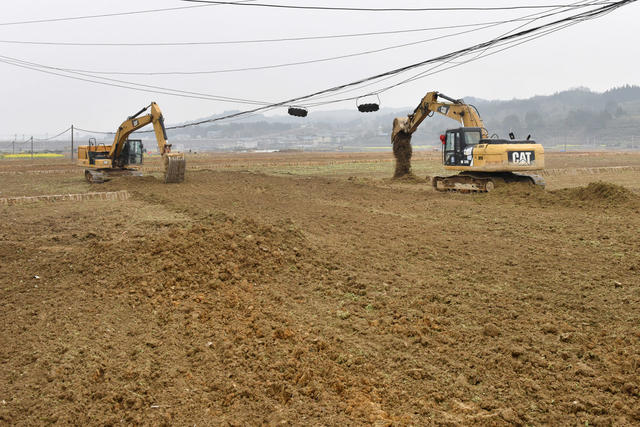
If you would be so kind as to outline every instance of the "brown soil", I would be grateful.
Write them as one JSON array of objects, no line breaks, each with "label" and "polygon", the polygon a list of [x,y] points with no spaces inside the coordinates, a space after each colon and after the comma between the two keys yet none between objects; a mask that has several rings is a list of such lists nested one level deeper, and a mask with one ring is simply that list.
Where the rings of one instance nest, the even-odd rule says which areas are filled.
[{"label": "brown soil", "polygon": [[[233,425],[257,424],[330,425],[369,424],[389,425],[472,424],[630,425],[640,423],[640,279],[640,196],[603,183],[555,193],[528,189],[473,195],[437,193],[427,184],[378,178],[350,179],[360,169],[340,177],[278,175],[239,171],[188,171],[184,184],[166,185],[155,177],[117,179],[101,186],[84,184],[88,191],[129,190],[130,200],[41,203],[0,207],[0,322],[0,422],[10,425],[68,424]],[[25,178],[48,182],[48,187],[69,186],[72,175]],[[2,190],[15,195],[22,182],[15,183]]]},{"label": "brown soil", "polygon": [[565,190],[560,190],[555,193],[565,196],[567,198],[574,198],[583,201],[608,202],[624,202],[636,197],[633,193],[625,187],[618,185],[600,181],[590,183],[585,187],[574,188]]},{"label": "brown soil", "polygon": [[400,178],[405,176],[411,174],[411,160],[412,154],[411,137],[412,136],[403,132],[399,132],[393,142],[393,152],[396,160],[395,167],[394,178]]}]

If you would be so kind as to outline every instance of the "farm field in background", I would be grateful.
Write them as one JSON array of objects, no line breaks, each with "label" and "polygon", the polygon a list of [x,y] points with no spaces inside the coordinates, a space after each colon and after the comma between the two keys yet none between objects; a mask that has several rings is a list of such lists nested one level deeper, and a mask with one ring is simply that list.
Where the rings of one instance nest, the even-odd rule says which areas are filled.
[{"label": "farm field in background", "polygon": [[[143,423],[172,425],[317,424],[343,425],[376,423],[380,425],[475,424],[631,425],[640,422],[640,232],[640,152],[547,153],[547,190],[505,187],[488,194],[437,193],[426,182],[394,181],[392,153],[290,153],[214,153],[187,156],[186,181],[176,185],[162,184],[159,158],[148,159],[144,178],[118,178],[101,185],[86,184],[81,171],[67,159],[0,159],[0,198],[104,192],[126,194],[127,198],[0,204],[0,316],[4,329],[0,339],[0,421],[9,424],[86,423]],[[416,151],[412,163],[418,179],[443,173],[438,152]]]}]

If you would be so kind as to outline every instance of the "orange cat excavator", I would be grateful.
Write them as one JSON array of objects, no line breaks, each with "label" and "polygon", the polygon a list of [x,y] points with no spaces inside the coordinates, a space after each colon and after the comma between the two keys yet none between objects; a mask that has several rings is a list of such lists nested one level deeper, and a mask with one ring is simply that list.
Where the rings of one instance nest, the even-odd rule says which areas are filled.
[{"label": "orange cat excavator", "polygon": [[[143,149],[142,140],[128,139],[131,133],[151,123],[153,127],[159,150],[163,158],[164,168],[164,183],[178,183],[184,180],[186,164],[184,153],[171,151],[171,146],[168,142],[162,113],[157,104],[154,102],[129,117],[121,124],[116,133],[112,145],[97,144],[94,139],[89,141],[89,145],[78,146],[78,165],[85,167],[85,179],[91,183],[101,183],[114,176],[129,175],[140,176],[141,172],[137,169],[143,162]],[[150,114],[142,116],[140,115],[150,108]]]}]

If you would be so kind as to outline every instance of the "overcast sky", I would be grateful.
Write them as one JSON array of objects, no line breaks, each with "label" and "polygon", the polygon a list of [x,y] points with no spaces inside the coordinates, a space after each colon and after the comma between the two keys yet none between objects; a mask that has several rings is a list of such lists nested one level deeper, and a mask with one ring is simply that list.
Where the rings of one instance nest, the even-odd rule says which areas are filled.
[{"label": "overcast sky", "polygon": [[[378,36],[292,42],[215,45],[131,47],[115,46],[91,47],[13,44],[6,41],[109,43],[135,43],[225,41],[389,31],[486,22],[524,17],[542,10],[413,12],[381,13],[289,10],[225,5],[114,17],[15,25],[0,25],[0,55],[54,67],[109,72],[159,72],[213,70],[262,66],[337,56],[408,43],[469,30],[473,28],[447,29]],[[640,19],[640,3],[633,3],[596,20],[588,21],[500,53],[442,72],[383,93],[381,99],[383,107],[415,106],[426,91],[437,90],[455,97],[471,96],[488,99],[524,98],[582,86],[601,91],[625,84],[640,84],[640,53],[637,30]],[[230,110],[245,110],[253,106],[143,92],[79,81],[0,63],[0,139],[12,138],[14,134],[41,137],[59,132],[72,124],[90,130],[114,131],[123,119],[153,101],[159,102],[168,123],[182,122]],[[228,97],[276,102],[366,77],[489,40],[521,25],[511,23],[403,48],[317,64],[264,70],[202,75],[166,75],[154,76],[102,75],[119,80]],[[187,6],[191,4],[175,0],[102,1],[62,0],[1,0],[0,23]],[[558,0],[455,0],[437,1],[313,0],[302,3],[291,0],[260,0],[265,3],[370,7],[439,7],[545,5],[566,3]],[[322,108],[356,108],[353,101]],[[367,93],[369,87],[348,95]],[[284,108],[272,113],[285,114]]]}]

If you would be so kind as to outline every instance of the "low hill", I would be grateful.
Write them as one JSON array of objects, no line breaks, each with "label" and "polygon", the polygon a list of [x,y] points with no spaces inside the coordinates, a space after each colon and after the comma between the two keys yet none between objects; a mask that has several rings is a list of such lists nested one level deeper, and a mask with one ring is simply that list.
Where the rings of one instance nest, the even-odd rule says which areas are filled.
[{"label": "low hill", "polygon": [[[640,86],[627,85],[600,93],[584,88],[577,88],[543,96],[535,96],[529,99],[489,100],[468,97],[464,98],[467,103],[475,105],[479,110],[489,132],[503,136],[512,131],[521,138],[531,134],[534,139],[548,147],[568,145],[620,148],[640,148]],[[388,145],[393,117],[403,116],[411,112],[413,107],[396,109],[383,108],[377,113],[363,114],[354,109],[331,111],[311,111],[308,117],[304,119],[287,116],[268,116],[258,115],[228,123],[215,123],[174,131],[170,135],[179,140],[202,139],[212,141],[226,141],[232,144],[238,141],[245,145],[279,146],[296,143],[311,146],[371,146]],[[424,122],[414,137],[414,144],[437,145],[438,135],[448,128],[457,127],[454,121],[437,115]]]}]

